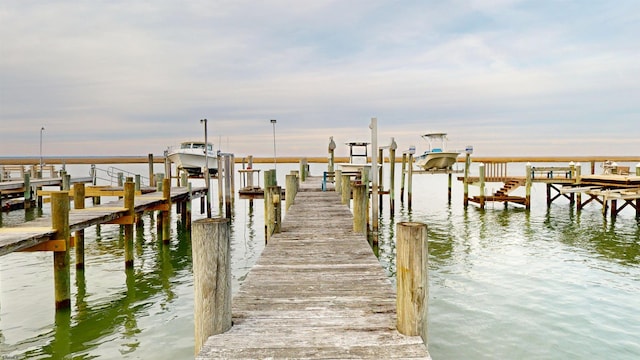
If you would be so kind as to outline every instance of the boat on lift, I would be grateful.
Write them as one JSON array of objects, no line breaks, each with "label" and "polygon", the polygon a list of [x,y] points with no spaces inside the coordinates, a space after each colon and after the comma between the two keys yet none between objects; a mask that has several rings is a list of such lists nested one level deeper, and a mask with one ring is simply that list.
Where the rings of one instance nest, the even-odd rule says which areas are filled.
[{"label": "boat on lift", "polygon": [[453,150],[447,150],[446,147],[447,138],[446,133],[428,133],[421,136],[428,142],[429,148],[421,155],[416,157],[415,162],[421,169],[429,171],[438,170],[446,170],[451,169],[452,165],[456,162],[458,155],[463,151]]},{"label": "boat on lift", "polygon": [[196,177],[202,177],[205,172],[204,169],[208,167],[210,175],[214,175],[217,174],[218,168],[217,152],[213,150],[213,144],[208,142],[205,153],[205,141],[184,141],[178,146],[169,148],[167,155],[169,159],[172,163],[175,163],[178,170],[182,169],[188,172],[189,176]]},{"label": "boat on lift", "polygon": [[[371,163],[368,162],[368,146],[371,144],[368,142],[347,142],[349,143],[344,143],[350,147],[349,162],[345,163],[338,164],[342,172],[358,172],[365,167],[371,168]],[[354,147],[356,149],[361,149],[359,150],[354,151]]]}]

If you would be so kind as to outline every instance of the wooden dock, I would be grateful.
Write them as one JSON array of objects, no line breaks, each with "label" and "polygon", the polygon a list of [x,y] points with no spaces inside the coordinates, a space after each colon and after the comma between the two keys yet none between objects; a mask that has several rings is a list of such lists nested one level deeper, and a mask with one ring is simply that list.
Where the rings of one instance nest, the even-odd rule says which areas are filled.
[{"label": "wooden dock", "polygon": [[[0,256],[13,252],[28,249],[47,242],[56,231],[52,227],[50,218],[43,217],[22,224],[18,226],[7,228],[0,228]],[[109,223],[117,223],[118,219],[128,216],[128,210],[124,205],[124,198],[116,201],[84,209],[71,209],[69,213],[69,228],[72,233],[95,225]],[[135,213],[140,213],[158,208],[167,202],[163,197],[163,192],[152,192],[135,197]],[[201,197],[207,192],[205,188],[193,189],[190,195],[186,187],[172,187],[171,192],[171,202],[183,202],[190,197],[194,198]]]},{"label": "wooden dock", "polygon": [[353,232],[353,217],[347,206],[343,205],[337,193],[321,191],[322,177],[311,177],[302,183],[293,204],[287,212],[279,233],[273,235],[258,261],[245,280],[234,298],[232,307],[233,325],[229,332],[209,337],[196,359],[301,358],[311,359],[328,358],[336,359],[344,358],[389,359],[393,358],[430,359],[427,349],[420,336],[403,336],[396,329],[396,296],[391,283],[364,236]]}]

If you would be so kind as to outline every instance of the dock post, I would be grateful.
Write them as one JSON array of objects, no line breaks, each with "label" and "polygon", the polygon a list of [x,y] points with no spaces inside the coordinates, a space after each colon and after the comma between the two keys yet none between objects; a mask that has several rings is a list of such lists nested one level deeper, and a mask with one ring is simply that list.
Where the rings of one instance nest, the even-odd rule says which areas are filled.
[{"label": "dock post", "polygon": [[483,163],[479,164],[479,172],[480,190],[480,194],[479,198],[480,202],[480,208],[484,210],[485,204],[485,165],[486,164]]},{"label": "dock post", "polygon": [[126,224],[123,225],[124,229],[124,241],[125,263],[125,269],[133,268],[134,257],[133,234],[133,230],[135,214],[135,185],[132,177],[127,177],[126,181],[124,184],[124,206],[127,210],[127,215],[129,219]]},{"label": "dock post", "polygon": [[171,199],[171,182],[170,178],[163,178],[163,196],[167,209],[162,211],[162,238],[164,243],[167,244],[170,242],[170,230],[171,226],[170,221]]},{"label": "dock post", "polygon": [[269,186],[265,191],[265,243],[268,243],[273,234],[280,232],[281,214],[281,200],[280,202],[281,187],[275,186]]},{"label": "dock post", "polygon": [[[225,217],[229,219],[232,217],[232,196],[232,184],[231,186],[233,173],[232,166],[232,155],[225,155],[225,165],[224,184],[225,190],[224,188],[225,208]],[[220,181],[220,178],[217,180]]]},{"label": "dock post", "polygon": [[403,152],[402,156],[401,175],[401,181],[400,198],[401,204],[404,204],[405,181],[406,175],[405,173],[406,169],[407,154]]},{"label": "dock post", "polygon": [[449,169],[448,178],[448,204],[451,204],[452,196],[452,174],[451,169]]},{"label": "dock post", "polygon": [[330,140],[328,147],[329,156],[328,167],[328,172],[333,172],[334,170],[334,160],[335,162],[334,152],[336,145],[333,139],[333,135],[332,137],[331,135]]},{"label": "dock post", "polygon": [[185,208],[185,212],[183,215],[184,219],[184,223],[187,230],[191,230],[192,208],[191,210],[192,204],[192,184],[189,182],[185,182],[186,185],[188,190],[189,195],[187,199]]},{"label": "dock post", "polygon": [[[581,181],[581,163],[577,163],[575,168],[576,174],[575,183],[580,185]],[[576,195],[576,210],[579,211],[581,210],[582,198],[582,193],[580,190]]]},{"label": "dock post", "polygon": [[468,206],[469,200],[469,179],[468,181],[471,162],[470,154],[471,153],[467,152],[465,158],[464,180],[463,182],[464,188],[464,193],[463,204],[465,208]]},{"label": "dock post", "polygon": [[231,298],[231,292],[230,243],[229,219],[223,218],[208,218],[193,221],[192,256],[194,279],[194,303],[195,345],[195,354],[198,354],[209,336],[226,332],[232,327]]},{"label": "dock post", "polygon": [[55,306],[56,310],[70,308],[71,303],[70,278],[70,255],[69,251],[70,245],[69,212],[70,208],[69,195],[67,191],[60,191],[51,193],[52,228],[56,230],[55,234],[52,236],[52,240],[63,240],[65,244],[65,251],[54,251],[54,277],[55,299]]},{"label": "dock post", "polygon": [[373,117],[372,116],[370,125],[371,133],[371,141],[372,145],[371,158],[371,162],[372,166],[371,170],[372,192],[372,231],[377,234],[379,221],[378,214],[379,207],[378,198],[378,194],[379,190],[378,185],[379,181],[378,176],[378,171],[376,171],[377,161],[377,118]]},{"label": "dock post", "polygon": [[26,172],[23,174],[24,186],[24,209],[27,210],[31,208],[31,201],[32,191],[30,183],[30,173]]},{"label": "dock post", "polygon": [[342,181],[341,188],[341,200],[342,204],[346,204],[348,208],[350,205],[351,192],[350,175],[347,175],[343,174],[342,176],[341,183]]},{"label": "dock post", "polygon": [[525,186],[526,190],[525,199],[525,208],[529,211],[531,207],[530,203],[531,191],[532,181],[531,168],[531,164],[527,162],[526,167],[526,175]]},{"label": "dock post", "polygon": [[300,177],[302,182],[306,181],[306,179],[308,175],[308,165],[307,160],[308,159],[304,158],[300,160]]},{"label": "dock post", "polygon": [[397,271],[397,295],[396,299],[397,313],[397,329],[402,334],[410,336],[421,336],[424,343],[428,345],[427,336],[428,283],[428,255],[427,228],[426,224],[417,222],[401,222],[396,225],[397,243],[396,265]]},{"label": "dock post", "polygon": [[[221,213],[224,200],[223,185],[222,176],[229,170],[225,168],[224,158],[225,160],[226,155],[219,154],[217,158],[218,168],[217,178],[218,200],[218,207]],[[210,213],[211,213],[210,207],[210,202],[209,200],[208,211],[208,216],[206,217],[211,217]],[[208,175],[207,181],[208,185],[212,177],[209,176]]]},{"label": "dock post", "polygon": [[366,186],[361,183],[354,185],[353,190],[353,216],[354,214],[353,223],[353,228],[354,232],[362,234],[367,234],[367,227],[366,216],[368,211],[367,204]]},{"label": "dock post", "polygon": [[379,162],[380,168],[378,174],[378,187],[379,191],[378,198],[378,207],[380,214],[383,210],[383,198],[384,184],[383,177],[384,157],[383,150],[381,147],[379,150],[378,164]]},{"label": "dock post", "polygon": [[149,152],[148,157],[149,185],[151,187],[155,186],[154,171],[154,163],[153,154]]},{"label": "dock post", "polygon": [[637,165],[636,163],[635,170],[636,176],[640,176],[640,163],[638,163]]},{"label": "dock post", "polygon": [[334,173],[334,179],[333,177],[334,183],[335,191],[341,194],[342,172],[342,170],[335,170]]},{"label": "dock post", "polygon": [[395,212],[395,165],[396,161],[395,156],[397,145],[394,138],[392,136],[389,151],[390,173],[389,197],[390,205],[390,216],[393,217]]},{"label": "dock post", "polygon": [[408,161],[408,181],[407,188],[408,210],[412,210],[412,188],[413,166],[413,154],[409,154]]},{"label": "dock post", "polygon": [[[85,265],[84,242],[84,229],[76,231],[74,234],[75,242],[75,257],[76,269],[83,270]],[[85,183],[77,183],[73,185],[74,189],[74,209],[85,209]]]},{"label": "dock post", "polygon": [[286,174],[285,195],[286,204],[285,209],[288,211],[289,208],[294,202],[295,197],[297,193],[297,177],[294,175],[288,174],[287,176]]}]

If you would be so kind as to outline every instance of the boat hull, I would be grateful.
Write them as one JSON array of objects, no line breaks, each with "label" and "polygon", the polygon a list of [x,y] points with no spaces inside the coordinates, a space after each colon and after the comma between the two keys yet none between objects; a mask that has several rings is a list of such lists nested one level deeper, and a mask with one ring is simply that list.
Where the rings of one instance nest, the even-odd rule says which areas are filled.
[{"label": "boat hull", "polygon": [[[171,162],[176,164],[177,169],[183,169],[188,172],[190,176],[200,176],[204,173],[203,169],[205,168],[205,154],[180,151],[178,151],[168,154],[168,157]],[[216,155],[211,155],[206,160],[209,169],[209,173],[213,175],[217,174],[218,164]]]},{"label": "boat hull", "polygon": [[416,165],[425,170],[441,170],[450,169],[456,161],[459,152],[425,152],[424,154],[416,158]]}]

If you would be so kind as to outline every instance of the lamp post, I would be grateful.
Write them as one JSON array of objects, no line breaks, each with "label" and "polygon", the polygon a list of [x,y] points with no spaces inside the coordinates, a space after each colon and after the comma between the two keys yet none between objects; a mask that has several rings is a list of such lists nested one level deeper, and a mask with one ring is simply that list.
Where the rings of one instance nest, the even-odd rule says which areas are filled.
[{"label": "lamp post", "polygon": [[276,155],[276,146],[275,131],[275,127],[277,120],[273,119],[270,120],[270,121],[273,125],[273,139],[274,157],[274,171],[276,168],[276,162],[277,164]]},{"label": "lamp post", "polygon": [[207,218],[211,218],[210,184],[210,176],[208,164],[208,144],[207,123],[207,119],[200,119],[200,123],[204,124],[204,136],[205,142],[204,146],[205,162],[204,170],[205,174],[204,173],[205,178],[207,193],[207,205],[206,203],[207,211]]},{"label": "lamp post", "polygon": [[45,129],[43,125],[40,130],[40,143],[39,152],[40,160],[39,177],[42,178],[43,164],[42,146],[43,132]]}]

